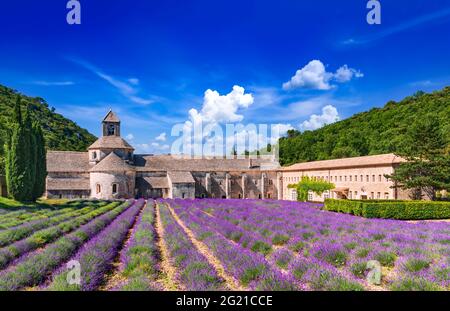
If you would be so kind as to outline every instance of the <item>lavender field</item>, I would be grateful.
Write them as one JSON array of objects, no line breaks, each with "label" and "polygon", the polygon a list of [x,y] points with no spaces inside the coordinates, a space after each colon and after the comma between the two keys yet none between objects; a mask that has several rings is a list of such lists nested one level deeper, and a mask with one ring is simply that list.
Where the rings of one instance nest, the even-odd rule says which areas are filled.
[{"label": "lavender field", "polygon": [[[7,291],[23,290],[36,291],[103,291],[224,290],[352,291],[417,290],[450,290],[450,221],[417,222],[369,219],[323,211],[315,204],[280,201],[246,200],[176,200],[132,200],[121,202],[71,202],[55,210],[0,210],[0,290]],[[381,283],[369,281],[379,267],[381,274]],[[68,263],[79,263],[80,271],[75,271]]]}]

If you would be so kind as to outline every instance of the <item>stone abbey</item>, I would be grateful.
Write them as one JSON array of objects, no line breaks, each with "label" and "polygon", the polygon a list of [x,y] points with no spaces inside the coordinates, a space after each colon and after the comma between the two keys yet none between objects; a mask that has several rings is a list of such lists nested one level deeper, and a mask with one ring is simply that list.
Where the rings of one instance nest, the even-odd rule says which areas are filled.
[{"label": "stone abbey", "polygon": [[134,154],[134,148],[125,140],[121,137],[120,120],[114,112],[110,111],[102,121],[102,137],[89,147],[87,152],[71,152],[49,151],[47,157],[47,164],[48,172],[46,196],[50,198],[83,198],[116,199],[140,197],[151,198],[278,198],[279,181],[281,176],[280,165],[272,156],[255,159],[243,157],[228,158],[206,157],[200,159],[174,155],[148,155]]},{"label": "stone abbey", "polygon": [[393,183],[385,178],[385,174],[390,174],[403,159],[390,154],[302,163],[282,168],[275,156],[260,156],[256,158],[237,156],[232,158],[216,157],[193,158],[180,155],[153,155],[135,154],[132,146],[121,137],[120,120],[113,111],[109,111],[102,122],[102,136],[88,148],[88,152],[49,151],[47,155],[47,165],[48,173],[46,185],[46,198],[69,198],[122,199],[139,197],[146,198],[224,198],[297,200],[295,190],[288,188],[288,185],[298,182],[302,176],[307,176],[327,180],[335,184],[336,188],[319,196],[311,193],[309,199],[313,201],[322,201],[326,198],[371,199],[405,199],[408,195],[393,188]]}]

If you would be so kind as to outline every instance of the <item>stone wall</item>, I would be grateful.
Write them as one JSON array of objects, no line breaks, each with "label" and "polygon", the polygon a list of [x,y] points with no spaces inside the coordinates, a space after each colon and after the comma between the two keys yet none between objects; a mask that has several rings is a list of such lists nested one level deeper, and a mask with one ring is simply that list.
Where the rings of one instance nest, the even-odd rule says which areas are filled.
[{"label": "stone wall", "polygon": [[[134,172],[120,173],[106,173],[94,172],[90,174],[91,197],[98,199],[121,199],[134,198],[135,196],[134,192],[135,188],[135,179],[136,177]],[[117,192],[113,194],[113,186],[115,183],[117,186]],[[100,189],[96,188],[99,184]]]},{"label": "stone wall", "polygon": [[289,189],[287,185],[297,183],[301,180],[302,176],[307,176],[321,179],[332,182],[338,188],[348,188],[348,192],[344,194],[331,191],[320,196],[311,193],[310,198],[311,201],[324,201],[325,198],[334,198],[338,199],[342,198],[355,199],[402,199],[404,194],[394,190],[392,182],[384,177],[385,174],[392,174],[395,169],[391,166],[373,166],[371,167],[362,167],[335,169],[329,169],[305,171],[285,171],[282,173],[283,177],[283,185],[282,187],[284,200],[294,200],[295,194],[293,189]]},{"label": "stone wall", "polygon": [[90,191],[88,190],[48,190],[46,196],[49,199],[89,199],[90,197]]},{"label": "stone wall", "polygon": [[172,198],[177,198],[194,199],[195,197],[195,184],[193,183],[179,183],[175,184],[172,184]]},{"label": "stone wall", "polygon": [[[195,185],[195,197],[200,198],[227,198],[227,188],[228,190],[228,198],[249,198],[256,199],[260,198],[271,199],[277,199],[278,195],[277,184],[277,172],[270,171],[264,172],[259,171],[255,172],[213,172],[209,173],[205,172],[196,172],[192,174],[196,182]],[[264,181],[262,179],[264,175]]]}]

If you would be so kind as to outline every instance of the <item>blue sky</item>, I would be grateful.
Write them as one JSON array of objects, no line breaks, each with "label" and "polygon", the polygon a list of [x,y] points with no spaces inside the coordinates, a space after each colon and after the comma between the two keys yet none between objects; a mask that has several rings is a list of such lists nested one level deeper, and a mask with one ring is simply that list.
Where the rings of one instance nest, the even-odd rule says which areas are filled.
[{"label": "blue sky", "polygon": [[41,96],[60,113],[72,119],[96,135],[100,135],[99,121],[109,108],[116,110],[122,120],[123,133],[140,152],[169,152],[168,145],[174,140],[170,136],[172,126],[177,123],[195,123],[195,117],[210,123],[278,123],[301,130],[317,128],[322,125],[383,104],[391,99],[398,100],[419,90],[432,91],[450,84],[450,3],[446,1],[381,1],[382,25],[368,25],[366,21],[366,0],[323,1],[213,1],[133,0],[127,1],[81,0],[82,25],[67,25],[66,20],[66,0],[48,1],[15,0],[2,3],[0,14],[1,43],[0,48],[0,83],[31,96]]}]

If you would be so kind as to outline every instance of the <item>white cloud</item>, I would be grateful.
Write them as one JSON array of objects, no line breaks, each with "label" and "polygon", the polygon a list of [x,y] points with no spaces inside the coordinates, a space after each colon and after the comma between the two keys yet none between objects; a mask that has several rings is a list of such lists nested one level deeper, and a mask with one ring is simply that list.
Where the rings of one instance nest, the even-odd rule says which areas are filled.
[{"label": "white cloud", "polygon": [[160,135],[155,138],[155,140],[164,142],[165,140],[166,142],[167,136],[166,138],[166,133],[164,132],[165,133],[161,133]]},{"label": "white cloud", "polygon": [[238,122],[242,121],[243,117],[237,113],[239,109],[248,107],[254,103],[254,99],[252,94],[245,94],[245,88],[235,85],[230,93],[226,95],[221,95],[217,92],[209,89],[205,92],[203,104],[201,111],[199,112],[195,109],[190,109],[189,114],[191,119],[196,120],[200,119],[204,122],[209,123],[217,123]]},{"label": "white cloud", "polygon": [[167,144],[162,144],[155,142],[154,142],[150,145],[154,148],[158,150],[167,150],[171,147]]},{"label": "white cloud", "polygon": [[130,84],[137,85],[140,83],[139,79],[135,78],[132,78],[128,79],[128,81]]},{"label": "white cloud", "polygon": [[320,115],[312,114],[309,119],[300,124],[300,129],[303,130],[314,130],[324,126],[325,125],[333,123],[340,120],[340,118],[337,110],[334,106],[330,105],[328,105],[322,108],[322,114]]},{"label": "white cloud", "polygon": [[[184,132],[191,134],[195,141],[200,142],[211,133],[208,131],[203,130],[207,127],[211,129],[220,124],[238,122],[242,121],[244,117],[238,113],[240,109],[248,107],[253,104],[254,99],[252,94],[245,94],[245,88],[235,85],[232,91],[226,95],[221,95],[217,92],[209,89],[205,92],[202,108],[200,112],[196,109],[193,108],[189,110],[189,119],[184,124]],[[201,128],[202,130],[199,137],[194,136],[198,133],[193,129]],[[191,149],[190,142],[185,142],[187,149]]]},{"label": "white cloud", "polygon": [[277,131],[281,137],[282,136],[285,135],[288,131],[294,129],[294,127],[290,124],[283,124],[282,123],[278,124],[272,125],[272,131]]},{"label": "white cloud", "polygon": [[76,59],[69,59],[73,62],[81,66],[90,71],[99,77],[106,81],[117,89],[120,93],[131,101],[138,104],[143,105],[148,105],[154,102],[154,99],[141,97],[136,94],[140,91],[137,87],[140,81],[136,78],[129,79],[125,82],[105,73],[94,66],[84,61]]},{"label": "white cloud", "polygon": [[346,65],[341,66],[335,73],[327,72],[323,63],[319,60],[312,60],[305,66],[297,71],[295,75],[287,82],[283,84],[283,89],[288,90],[300,88],[319,90],[329,90],[336,86],[329,82],[334,81],[340,83],[347,82],[354,78],[360,78],[364,75],[358,70],[350,68]]},{"label": "white cloud", "polygon": [[71,81],[34,81],[33,84],[43,86],[70,86],[75,84],[75,82]]},{"label": "white cloud", "polygon": [[334,75],[334,78],[337,82],[342,83],[347,82],[354,78],[361,78],[365,75],[359,71],[352,68],[350,68],[346,65],[344,65],[338,69]]},{"label": "white cloud", "polygon": [[128,134],[125,138],[128,140],[133,140],[134,139],[134,135],[130,133],[131,134]]},{"label": "white cloud", "polygon": [[142,144],[136,144],[135,147],[136,148],[135,153],[137,154],[141,154],[150,153],[152,148],[151,147],[149,144],[144,143]]}]

